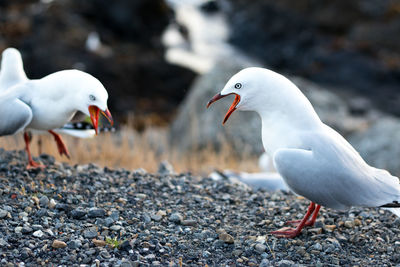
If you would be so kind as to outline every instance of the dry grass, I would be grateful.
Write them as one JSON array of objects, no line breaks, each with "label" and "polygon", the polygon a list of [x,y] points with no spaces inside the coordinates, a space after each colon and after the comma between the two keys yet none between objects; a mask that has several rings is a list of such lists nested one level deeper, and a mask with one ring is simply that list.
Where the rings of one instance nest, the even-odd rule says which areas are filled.
[{"label": "dry grass", "polygon": [[[169,161],[177,172],[185,172],[190,171],[197,174],[206,174],[215,169],[228,169],[244,171],[257,171],[257,157],[245,152],[238,156],[228,144],[224,144],[218,152],[210,147],[205,148],[188,153],[179,153],[175,148],[168,145],[167,131],[162,128],[149,127],[141,134],[127,127],[116,133],[105,133],[90,139],[80,139],[67,136],[62,136],[71,154],[71,160],[59,156],[57,150],[56,145],[53,139],[50,135],[34,135],[31,145],[31,150],[34,157],[41,153],[46,153],[55,157],[57,161],[64,162],[71,164],[81,164],[94,163],[101,166],[106,166],[114,168],[122,167],[130,170],[142,168],[150,172],[156,172],[159,164],[163,159]],[[19,135],[0,138],[0,147],[9,150],[24,149],[24,143],[21,133]],[[42,145],[38,145],[40,139]]]}]

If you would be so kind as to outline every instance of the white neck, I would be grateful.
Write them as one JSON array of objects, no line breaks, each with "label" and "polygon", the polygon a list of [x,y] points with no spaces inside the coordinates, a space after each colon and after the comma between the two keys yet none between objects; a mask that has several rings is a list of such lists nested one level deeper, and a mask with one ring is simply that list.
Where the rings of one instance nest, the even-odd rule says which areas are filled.
[{"label": "white neck", "polygon": [[281,148],[305,148],[302,142],[299,133],[306,131],[321,128],[323,124],[316,113],[308,100],[299,92],[302,96],[300,98],[296,98],[297,102],[290,101],[286,107],[282,108],[283,107],[277,108],[273,107],[274,104],[269,105],[265,105],[257,110],[255,111],[260,115],[262,122],[262,139],[264,148],[268,154],[273,155],[275,151]]}]

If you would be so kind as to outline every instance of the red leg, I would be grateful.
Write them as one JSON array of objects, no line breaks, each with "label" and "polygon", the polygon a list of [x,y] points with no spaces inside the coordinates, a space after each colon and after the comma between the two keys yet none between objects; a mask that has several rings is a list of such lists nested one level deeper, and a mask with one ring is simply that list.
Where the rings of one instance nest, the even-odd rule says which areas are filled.
[{"label": "red leg", "polygon": [[[312,218],[305,223],[305,226],[312,226],[314,225],[318,214],[321,207],[321,205],[316,205],[315,209],[312,215]],[[293,220],[291,221],[287,221],[286,224],[289,224],[297,226],[301,223],[302,220]]]},{"label": "red leg", "polygon": [[32,158],[29,145],[31,140],[31,139],[27,132],[24,133],[25,148],[27,152],[28,156],[28,162],[27,169],[38,168],[44,168],[45,166],[39,163],[35,162]]},{"label": "red leg", "polygon": [[[315,209],[315,203],[311,202],[309,206],[306,214],[303,218],[299,224],[295,229],[293,228],[288,228],[286,227],[280,230],[274,231],[270,233],[273,234],[278,237],[291,238],[293,238],[297,236],[301,233],[301,231],[306,224],[309,218]],[[316,219],[316,214],[315,217]]]},{"label": "red leg", "polygon": [[63,153],[68,159],[70,159],[70,155],[67,148],[60,135],[51,130],[48,131],[48,132],[53,135],[58,148],[59,153],[62,157]]}]

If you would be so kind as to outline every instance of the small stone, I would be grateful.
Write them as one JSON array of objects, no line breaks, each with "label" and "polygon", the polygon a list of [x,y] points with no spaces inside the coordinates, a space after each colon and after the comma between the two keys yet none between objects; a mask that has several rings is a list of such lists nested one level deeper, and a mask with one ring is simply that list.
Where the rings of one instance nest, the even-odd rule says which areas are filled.
[{"label": "small stone", "polygon": [[63,248],[67,247],[67,244],[65,242],[58,240],[54,240],[52,244],[52,247],[55,248]]},{"label": "small stone", "polygon": [[363,225],[362,224],[361,220],[357,219],[354,220],[354,225],[357,226]]},{"label": "small stone", "polygon": [[354,223],[351,221],[345,221],[344,224],[345,227],[348,228],[353,228],[354,227]]},{"label": "small stone", "polygon": [[87,214],[89,218],[105,217],[104,216],[106,215],[106,211],[104,209],[98,208],[91,208],[88,212],[88,214]]},{"label": "small stone", "polygon": [[319,243],[317,243],[313,245],[312,248],[316,250],[321,251],[322,249],[322,245]]},{"label": "small stone", "polygon": [[42,196],[39,200],[39,205],[43,207],[47,207],[48,203],[49,205],[49,200],[47,196]]},{"label": "small stone", "polygon": [[7,216],[8,212],[8,211],[1,209],[0,210],[0,219],[5,218]]},{"label": "small stone", "polygon": [[118,225],[114,225],[110,227],[110,230],[115,231],[120,231],[122,228],[122,226]]},{"label": "small stone", "polygon": [[100,257],[104,259],[108,259],[112,257],[111,256],[107,251],[104,250],[99,253]]},{"label": "small stone", "polygon": [[322,234],[322,228],[310,228],[312,229],[308,229],[308,232],[316,234]]},{"label": "small stone", "polygon": [[267,259],[263,259],[260,264],[259,267],[267,267],[272,266],[269,260]]},{"label": "small stone", "polygon": [[226,233],[223,233],[219,234],[219,239],[224,242],[228,244],[232,244],[234,243],[234,239],[230,234]]},{"label": "small stone", "polygon": [[151,214],[151,219],[153,219],[155,221],[161,221],[162,217],[161,215],[153,214],[152,216]]},{"label": "small stone", "polygon": [[326,231],[330,232],[334,231],[335,227],[336,229],[336,225],[326,225],[324,226],[325,230]]},{"label": "small stone", "polygon": [[106,244],[107,243],[103,240],[92,239],[93,244],[98,247],[104,247]]},{"label": "small stone", "polygon": [[172,213],[169,218],[169,221],[179,224],[183,219],[182,215],[179,213]]},{"label": "small stone", "polygon": [[187,226],[195,226],[197,225],[197,221],[196,220],[188,219],[186,220],[184,220],[182,221],[182,225]]},{"label": "small stone", "polygon": [[172,165],[167,161],[163,161],[159,164],[158,169],[158,171],[157,172],[162,175],[166,175],[173,174],[174,172]]},{"label": "small stone", "polygon": [[39,206],[40,202],[40,201],[38,197],[36,196],[32,196],[32,200],[38,208],[40,205]]},{"label": "small stone", "polygon": [[50,209],[54,209],[57,203],[56,202],[54,199],[51,199],[48,206],[49,206]]},{"label": "small stone", "polygon": [[96,237],[97,237],[98,234],[96,230],[94,229],[87,229],[89,230],[85,230],[83,234],[85,238],[92,239]]},{"label": "small stone", "polygon": [[260,253],[261,253],[265,252],[266,248],[267,247],[263,244],[259,243],[255,245],[255,250]]},{"label": "small stone", "polygon": [[22,229],[22,227],[20,226],[18,226],[14,228],[14,232],[17,233],[21,233]]},{"label": "small stone", "polygon": [[132,249],[132,246],[130,242],[128,241],[130,240],[126,240],[124,241],[119,245],[119,249],[123,251],[128,251]]},{"label": "small stone", "polygon": [[76,210],[72,210],[70,213],[71,217],[74,219],[81,219],[88,213],[84,210],[80,209],[74,209]]},{"label": "small stone", "polygon": [[81,241],[79,240],[72,240],[67,243],[68,248],[72,249],[76,249],[81,247],[82,245]]},{"label": "small stone", "polygon": [[167,215],[166,211],[162,210],[160,210],[155,214],[161,216],[166,216]]},{"label": "small stone", "polygon": [[289,260],[282,260],[276,263],[276,265],[278,267],[291,267],[295,265],[295,263],[293,261]]},{"label": "small stone", "polygon": [[148,195],[141,193],[139,193],[135,195],[137,198],[141,199],[145,199],[147,196]]},{"label": "small stone", "polygon": [[33,231],[33,229],[32,228],[28,226],[24,226],[21,230],[21,233],[26,234],[32,233]]},{"label": "small stone", "polygon": [[34,234],[31,234],[35,237],[40,238],[44,236],[44,233],[40,230],[38,230],[32,233]]},{"label": "small stone", "polygon": [[57,203],[55,206],[55,209],[62,211],[68,211],[70,208],[68,204],[61,203]]}]

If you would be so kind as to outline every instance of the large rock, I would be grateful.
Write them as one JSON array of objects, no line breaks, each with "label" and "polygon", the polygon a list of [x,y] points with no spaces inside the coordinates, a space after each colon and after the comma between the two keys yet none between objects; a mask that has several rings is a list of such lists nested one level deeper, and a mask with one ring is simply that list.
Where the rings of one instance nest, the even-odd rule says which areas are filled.
[{"label": "large rock", "polygon": [[[225,114],[233,100],[233,97],[227,97],[214,104],[207,110],[206,105],[209,99],[221,90],[230,77],[240,70],[246,67],[259,65],[259,64],[235,55],[232,56],[219,61],[213,69],[208,73],[198,78],[184,100],[180,107],[176,118],[171,127],[171,140],[174,145],[183,151],[206,147],[207,145],[211,145],[215,147],[220,147],[225,143],[229,144],[238,152],[248,151],[259,154],[263,151],[261,140],[261,122],[257,114],[253,112],[245,112],[235,111],[224,127],[221,123]],[[306,95],[314,106],[323,121],[330,125],[341,133],[346,135],[353,132],[367,127],[369,121],[367,116],[360,118],[352,116],[346,102],[331,92],[307,80],[297,77],[289,77]]]},{"label": "large rock", "polygon": [[359,152],[361,156],[365,159],[367,163],[371,164],[372,166],[389,170],[393,174],[400,175],[400,120],[396,118],[386,116],[382,114],[382,118],[376,121],[371,127],[364,131],[358,132],[350,136],[349,140]]}]

